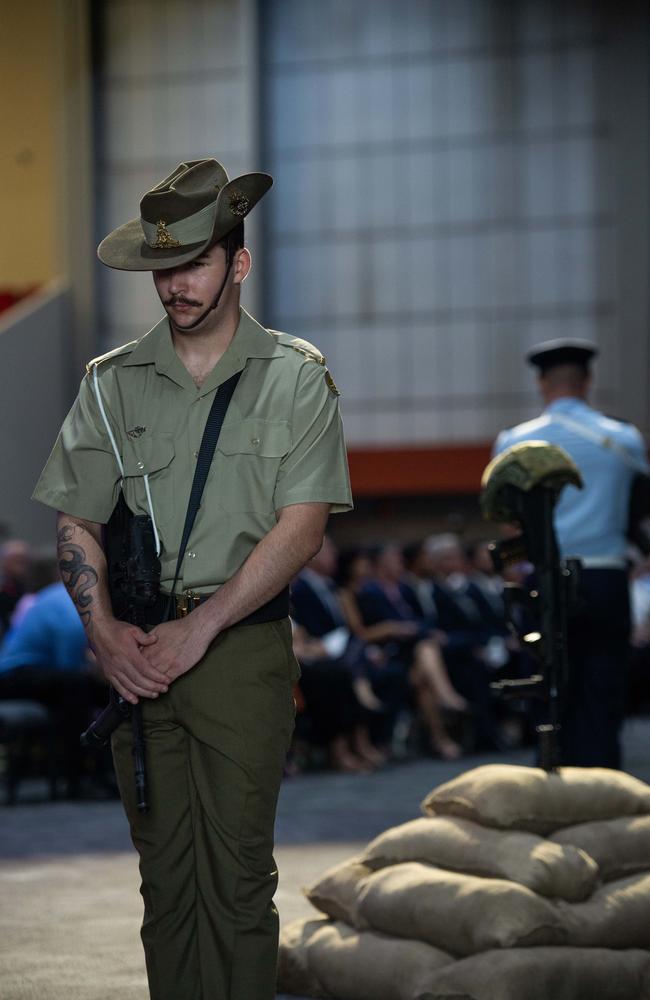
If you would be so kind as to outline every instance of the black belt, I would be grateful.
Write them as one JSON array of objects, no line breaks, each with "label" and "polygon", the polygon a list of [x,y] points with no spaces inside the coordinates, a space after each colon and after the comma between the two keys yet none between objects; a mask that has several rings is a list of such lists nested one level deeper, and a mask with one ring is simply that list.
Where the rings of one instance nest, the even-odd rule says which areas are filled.
[{"label": "black belt", "polygon": [[[144,618],[148,626],[152,627],[166,620],[183,618],[213,595],[209,594],[199,594],[189,590],[180,595],[172,595],[160,592],[154,605],[144,609]],[[289,588],[287,587],[268,602],[244,618],[234,623],[233,627],[263,623],[277,620],[287,617],[289,613]],[[171,615],[169,612],[170,597],[172,601]]]}]

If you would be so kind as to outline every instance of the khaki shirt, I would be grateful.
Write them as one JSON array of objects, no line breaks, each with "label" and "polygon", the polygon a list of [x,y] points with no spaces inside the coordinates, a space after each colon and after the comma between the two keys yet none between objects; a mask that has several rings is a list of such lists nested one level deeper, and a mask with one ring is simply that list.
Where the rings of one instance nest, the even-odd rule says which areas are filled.
[{"label": "khaki shirt", "polygon": [[347,511],[352,505],[346,454],[336,391],[318,350],[302,340],[264,329],[242,309],[234,340],[199,389],[175,352],[166,316],[142,339],[124,346],[91,363],[32,497],[67,514],[103,524],[109,519],[119,496],[121,476],[91,382],[95,363],[103,403],[124,467],[123,491],[129,508],[135,513],[149,513],[144,477],[147,473],[154,513],[161,541],[162,588],[171,588],[197,455],[216,388],[239,370],[242,374],[227,411],[197,517],[187,546],[179,589],[210,591],[235,575],[254,547],[276,524],[276,511],[284,506],[306,502],[328,502],[333,512]]}]

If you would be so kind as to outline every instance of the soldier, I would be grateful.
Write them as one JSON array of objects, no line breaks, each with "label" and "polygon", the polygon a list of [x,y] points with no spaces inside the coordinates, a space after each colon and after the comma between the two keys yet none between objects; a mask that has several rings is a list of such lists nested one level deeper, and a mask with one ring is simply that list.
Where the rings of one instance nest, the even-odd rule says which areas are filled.
[{"label": "soldier", "polygon": [[562,715],[562,763],[566,765],[619,767],[621,762],[619,736],[624,715],[629,651],[630,617],[626,560],[628,519],[631,487],[634,475],[647,469],[645,446],[637,428],[606,416],[591,407],[587,401],[591,385],[590,361],[597,355],[597,348],[585,340],[563,339],[542,343],[528,352],[527,361],[538,370],[538,385],[546,407],[540,417],[499,433],[494,449],[496,455],[517,442],[540,439],[561,446],[577,464],[585,483],[582,491],[569,484],[562,494],[556,508],[555,522],[561,556],[579,556],[582,561],[582,610],[569,622],[569,649],[570,679]]},{"label": "soldier", "polygon": [[[239,306],[241,285],[252,263],[243,241],[243,219],[273,183],[268,175],[253,172],[230,180],[216,159],[185,162],[141,199],[141,216],[116,229],[98,247],[102,263],[121,270],[150,271],[167,315],[145,336],[92,361],[33,495],[59,511],[58,541],[61,572],[107,679],[127,701],[142,705],[152,812],[142,816],[135,807],[129,726],[121,726],[113,736],[113,752],[121,793],[139,856],[145,912],[142,934],[152,1000],[271,1000],[275,993],[278,917],[272,901],[278,878],[271,848],[277,795],[295,718],[292,688],[298,676],[288,616],[288,582],[320,548],[328,514],[352,507],[336,388],[319,351],[307,342],[263,328]],[[112,617],[101,527],[107,522],[122,491],[131,512],[150,515],[161,561],[161,590],[170,592],[200,442],[216,390],[237,372],[241,374],[228,409],[176,588],[177,617],[146,631]]]}]

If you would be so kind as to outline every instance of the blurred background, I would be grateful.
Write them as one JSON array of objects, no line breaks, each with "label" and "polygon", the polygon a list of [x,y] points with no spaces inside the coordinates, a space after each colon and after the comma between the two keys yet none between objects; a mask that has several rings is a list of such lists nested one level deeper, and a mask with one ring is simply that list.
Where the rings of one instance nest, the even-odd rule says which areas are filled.
[{"label": "blurred background", "polygon": [[466,539],[483,534],[476,501],[480,477],[497,430],[538,413],[540,406],[523,354],[532,343],[557,336],[587,337],[599,343],[595,405],[650,431],[648,299],[649,23],[646,3],[571,0],[70,0],[3,2],[0,47],[5,83],[0,98],[3,150],[0,160],[0,383],[5,415],[0,427],[4,471],[0,515],[3,533],[37,544],[52,542],[52,514],[27,499],[90,357],[144,334],[161,313],[149,277],[110,271],[95,262],[95,245],[111,228],[137,215],[140,197],[181,160],[214,154],[232,175],[252,168],[270,171],[276,186],[246,228],[255,263],[244,301],[262,323],[307,338],[323,349],[340,390],[357,510],[331,525],[339,545],[391,537],[403,542],[439,530],[459,531]]},{"label": "blurred background", "polygon": [[[108,697],[53,559],[54,512],[28,499],[90,359],[145,333],[162,314],[149,275],[111,271],[97,263],[96,245],[111,229],[139,215],[139,198],[183,160],[215,155],[231,175],[258,169],[272,173],[276,184],[245,225],[255,267],[244,288],[244,304],[262,324],[314,341],[325,354],[341,395],[355,502],[355,512],[330,519],[331,537],[293,589],[294,645],[303,673],[296,690],[297,728],[280,799],[276,836],[282,880],[277,898],[284,921],[311,914],[299,888],[391,826],[411,819],[430,788],[479,763],[532,763],[536,714],[522,702],[496,703],[489,683],[528,675],[525,652],[506,626],[502,589],[483,544],[499,529],[480,520],[479,483],[498,430],[537,415],[543,406],[524,353],[538,341],[570,335],[598,343],[594,406],[636,424],[650,442],[650,192],[650,15],[645,0],[17,0],[0,0],[0,400],[0,801],[18,805],[3,812],[0,860],[3,998],[147,995],[137,931],[141,910],[133,850],[116,794],[109,756],[80,750],[78,736]],[[629,712],[624,733],[626,770],[650,782],[650,558],[632,572],[633,622]],[[49,795],[97,802],[40,804]],[[524,582],[520,566],[508,582]]]}]

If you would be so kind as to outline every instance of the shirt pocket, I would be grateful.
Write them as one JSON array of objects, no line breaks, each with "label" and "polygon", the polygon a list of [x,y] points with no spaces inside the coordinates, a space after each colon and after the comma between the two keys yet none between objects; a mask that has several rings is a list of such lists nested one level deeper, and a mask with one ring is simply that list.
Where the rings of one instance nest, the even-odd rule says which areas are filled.
[{"label": "shirt pocket", "polygon": [[148,499],[144,479],[147,475],[155,519],[158,525],[166,525],[174,516],[174,487],[173,483],[175,448],[171,434],[156,433],[126,443],[123,459],[124,471],[124,490],[127,503],[131,509],[137,512],[150,514]]},{"label": "shirt pocket", "polygon": [[291,437],[288,423],[281,421],[271,421],[249,418],[222,427],[217,446],[217,462],[213,463],[209,482],[211,499],[224,510],[233,513],[247,511],[268,513],[274,509],[273,504],[274,492],[281,460],[290,451]]}]

